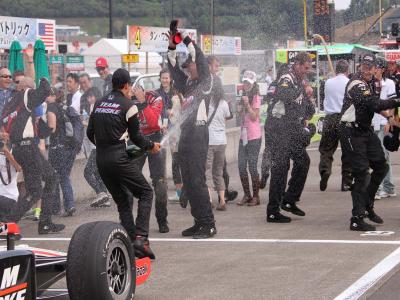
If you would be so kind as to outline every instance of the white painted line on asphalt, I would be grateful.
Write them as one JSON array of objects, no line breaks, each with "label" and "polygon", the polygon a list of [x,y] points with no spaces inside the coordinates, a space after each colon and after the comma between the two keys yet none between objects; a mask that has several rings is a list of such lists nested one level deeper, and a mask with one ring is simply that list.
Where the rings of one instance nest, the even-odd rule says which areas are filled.
[{"label": "white painted line on asphalt", "polygon": [[374,267],[354,283],[347,289],[335,298],[335,300],[354,300],[358,299],[384,276],[396,266],[400,263],[400,247],[399,247],[389,255],[381,261]]},{"label": "white painted line on asphalt", "polygon": [[[230,238],[222,239],[213,238],[209,239],[203,239],[181,238],[150,238],[150,241],[159,242],[183,242],[196,243],[200,242],[211,243],[301,243],[324,244],[370,244],[393,245],[400,245],[400,240],[386,240],[382,241],[370,240],[317,240],[295,239],[228,239]],[[23,238],[22,241],[70,241],[70,238]]]},{"label": "white painted line on asphalt", "polygon": [[[317,151],[320,149],[316,147],[310,147],[312,148],[308,148],[305,150],[310,151]],[[338,147],[337,150],[341,150],[341,147]]]}]

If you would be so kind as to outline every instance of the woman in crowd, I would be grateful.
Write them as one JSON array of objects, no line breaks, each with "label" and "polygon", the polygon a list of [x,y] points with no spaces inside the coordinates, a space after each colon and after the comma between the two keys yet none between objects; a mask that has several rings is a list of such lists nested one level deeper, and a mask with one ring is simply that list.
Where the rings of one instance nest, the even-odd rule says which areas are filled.
[{"label": "woman in crowd", "polygon": [[[394,81],[386,77],[387,68],[385,59],[378,59],[377,64],[375,70],[375,84],[377,88],[377,92],[380,93],[380,99],[385,100],[396,96],[396,90]],[[383,148],[389,169],[384,179],[380,185],[377,193],[374,199],[378,199],[396,196],[395,189],[394,181],[392,175],[392,171],[390,161],[390,156],[388,151],[383,145]],[[379,114],[375,113],[372,123],[375,133],[379,138],[383,144],[383,139],[385,135],[389,130],[390,126],[387,119]],[[390,114],[394,116],[394,113]]]},{"label": "woman in crowd", "polygon": [[[261,99],[258,86],[256,82],[256,73],[252,71],[245,71],[243,77],[243,92],[240,103],[239,112],[241,115],[241,134],[239,146],[238,161],[239,173],[244,193],[243,199],[236,204],[241,205],[255,206],[260,204],[259,192],[260,184],[259,175],[257,167],[258,158],[261,146],[261,132],[259,111],[261,104]],[[253,195],[251,195],[248,171],[249,171],[252,181]]]},{"label": "woman in crowd", "polygon": [[223,98],[219,99],[215,99],[210,103],[208,123],[209,135],[209,145],[207,158],[206,173],[208,186],[210,193],[210,200],[212,199],[211,192],[211,186],[214,185],[214,189],[218,194],[218,205],[216,209],[222,211],[226,211],[225,196],[225,183],[223,177],[223,173],[225,158],[225,153],[227,141],[225,130],[225,122],[231,115],[228,104]]},{"label": "woman in crowd", "polygon": [[62,93],[57,92],[53,87],[50,96],[46,99],[47,105],[47,122],[52,131],[50,138],[49,151],[49,162],[56,171],[59,178],[60,183],[57,187],[54,198],[53,203],[60,203],[60,184],[63,195],[65,215],[63,216],[72,216],[76,210],[74,206],[74,196],[70,178],[70,176],[75,158],[77,154],[78,150],[68,142],[65,133],[65,123]]},{"label": "woman in crowd", "polygon": [[176,193],[175,197],[168,199],[172,202],[178,202],[181,196],[182,192],[182,181],[178,159],[177,145],[178,141],[179,133],[179,125],[175,126],[176,122],[178,122],[179,113],[180,109],[180,102],[176,92],[173,88],[172,80],[170,72],[168,69],[162,69],[160,72],[160,80],[161,84],[157,92],[163,99],[162,124],[162,128],[165,135],[167,135],[169,128],[171,131],[168,135],[168,140],[170,148],[172,159],[172,171],[173,179],[176,189]]}]

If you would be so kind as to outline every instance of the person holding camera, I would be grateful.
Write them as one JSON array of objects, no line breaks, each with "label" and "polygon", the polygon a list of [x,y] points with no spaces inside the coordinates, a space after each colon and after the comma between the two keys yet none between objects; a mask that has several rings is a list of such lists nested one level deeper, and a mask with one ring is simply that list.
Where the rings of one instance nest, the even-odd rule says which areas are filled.
[{"label": "person holding camera", "polygon": [[[243,198],[237,204],[241,206],[245,205],[252,206],[260,205],[260,199],[259,195],[260,183],[258,170],[257,168],[258,158],[261,146],[261,133],[259,112],[261,104],[261,98],[259,94],[259,89],[256,80],[257,76],[255,72],[251,71],[245,71],[242,79],[243,85],[243,93],[241,97],[239,112],[241,115],[241,135],[239,144],[238,159],[239,174],[244,193]],[[247,167],[251,176],[253,196],[250,191],[250,186]]]},{"label": "person holding camera", "polygon": [[[176,21],[172,21],[170,28],[168,54],[168,66],[171,72],[175,87],[183,96],[182,106],[182,116],[181,133],[178,147],[179,161],[181,168],[184,190],[190,203],[191,211],[195,224],[182,232],[182,236],[192,236],[196,239],[209,238],[216,234],[216,230],[214,217],[211,206],[208,189],[206,182],[206,166],[209,138],[208,126],[207,126],[209,106],[212,99],[219,99],[223,98],[223,91],[220,79],[210,73],[207,62],[203,53],[187,34],[178,32],[176,27],[177,25]],[[189,56],[182,66],[189,75],[182,71],[177,62],[176,45],[182,40],[189,52]],[[180,37],[180,41],[176,40]]]},{"label": "person holding camera", "polygon": [[[100,176],[117,205],[121,224],[126,230],[134,246],[136,256],[140,258],[145,257],[155,259],[155,255],[151,249],[148,241],[150,215],[153,196],[153,191],[143,175],[139,167],[128,154],[126,150],[126,142],[128,138],[140,148],[154,155],[160,151],[160,145],[144,137],[140,132],[140,126],[138,116],[139,108],[132,102],[132,82],[128,71],[120,68],[113,73],[112,80],[113,90],[101,100],[97,101],[90,116],[87,131],[87,135],[90,141],[96,145],[97,153],[96,160]],[[138,199],[138,211],[135,225],[132,212],[132,195]]]}]

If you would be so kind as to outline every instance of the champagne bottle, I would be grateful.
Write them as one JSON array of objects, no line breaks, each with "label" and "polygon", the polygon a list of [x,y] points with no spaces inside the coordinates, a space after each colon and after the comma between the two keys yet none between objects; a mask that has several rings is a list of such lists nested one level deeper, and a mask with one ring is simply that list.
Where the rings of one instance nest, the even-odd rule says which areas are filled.
[{"label": "champagne bottle", "polygon": [[128,143],[126,147],[126,151],[129,157],[136,159],[146,154],[146,152],[145,150],[140,148],[131,142],[129,140]]}]

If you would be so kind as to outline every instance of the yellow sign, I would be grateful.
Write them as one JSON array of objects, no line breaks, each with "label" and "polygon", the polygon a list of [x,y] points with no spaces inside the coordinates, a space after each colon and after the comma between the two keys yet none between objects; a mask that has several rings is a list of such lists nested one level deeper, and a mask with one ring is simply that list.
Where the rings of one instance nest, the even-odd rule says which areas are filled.
[{"label": "yellow sign", "polygon": [[134,44],[138,47],[136,48],[140,49],[142,43],[141,40],[141,36],[140,27],[138,27],[135,35],[135,42]]},{"label": "yellow sign", "polygon": [[138,63],[139,61],[139,54],[125,54],[121,56],[122,58],[122,62],[125,63]]},{"label": "yellow sign", "polygon": [[202,35],[201,38],[202,45],[202,49],[204,54],[209,55],[212,53],[212,39],[211,35]]},{"label": "yellow sign", "polygon": [[276,61],[282,63],[288,63],[287,51],[285,50],[276,50]]}]

